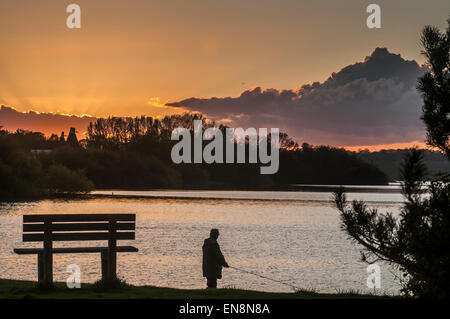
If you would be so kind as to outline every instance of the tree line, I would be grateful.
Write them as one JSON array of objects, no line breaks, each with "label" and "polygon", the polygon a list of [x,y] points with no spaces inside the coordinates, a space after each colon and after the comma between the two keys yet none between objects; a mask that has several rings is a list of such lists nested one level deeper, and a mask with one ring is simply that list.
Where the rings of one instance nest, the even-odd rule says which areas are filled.
[{"label": "tree line", "polygon": [[[0,130],[0,198],[15,198],[72,192],[87,192],[95,188],[102,189],[203,188],[238,189],[267,189],[282,188],[290,184],[306,183],[329,184],[387,184],[387,176],[372,164],[367,163],[345,150],[326,146],[315,147],[305,143],[300,146],[285,133],[280,133],[280,169],[275,175],[260,175],[260,164],[223,164],[173,164],[170,155],[172,147],[177,142],[170,139],[173,129],[183,127],[193,131],[193,121],[199,119],[203,121],[205,128],[216,127],[224,131],[226,127],[206,119],[201,113],[186,113],[184,114],[167,116],[161,119],[144,116],[138,117],[118,117],[100,118],[89,124],[85,138],[76,143],[69,143],[54,135],[48,138],[41,133],[22,130],[11,132]],[[36,150],[52,150],[45,152],[32,152]],[[248,157],[248,142],[245,149]]]}]

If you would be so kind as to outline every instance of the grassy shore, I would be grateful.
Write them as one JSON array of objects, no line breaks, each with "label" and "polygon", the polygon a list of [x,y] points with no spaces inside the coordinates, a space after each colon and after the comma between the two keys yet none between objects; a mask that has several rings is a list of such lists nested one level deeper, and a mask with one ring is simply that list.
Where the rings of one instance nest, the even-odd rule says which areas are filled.
[{"label": "grassy shore", "polygon": [[149,286],[134,286],[125,284],[118,288],[106,289],[94,284],[82,284],[81,289],[68,289],[65,283],[55,283],[54,289],[43,289],[38,287],[36,282],[0,279],[0,298],[19,299],[26,298],[57,299],[90,298],[90,299],[101,298],[118,298],[159,299],[207,299],[211,298],[222,299],[326,299],[369,298],[392,298],[387,296],[377,296],[350,292],[346,293],[327,294],[317,293],[310,291],[301,291],[290,293],[276,293],[234,289],[217,289],[213,290],[201,289],[196,289],[192,290],[168,288]]}]

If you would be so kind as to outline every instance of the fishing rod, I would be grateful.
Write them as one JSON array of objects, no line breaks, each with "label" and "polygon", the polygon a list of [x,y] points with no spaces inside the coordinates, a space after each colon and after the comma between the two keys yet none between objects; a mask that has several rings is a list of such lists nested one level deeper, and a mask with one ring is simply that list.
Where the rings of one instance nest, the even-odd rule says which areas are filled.
[{"label": "fishing rod", "polygon": [[286,283],[282,281],[264,276],[251,271],[249,271],[232,266],[230,266],[228,267],[245,273],[251,274],[268,280],[269,280],[289,286],[295,291],[297,291],[301,290],[300,288],[295,286],[291,284]]}]

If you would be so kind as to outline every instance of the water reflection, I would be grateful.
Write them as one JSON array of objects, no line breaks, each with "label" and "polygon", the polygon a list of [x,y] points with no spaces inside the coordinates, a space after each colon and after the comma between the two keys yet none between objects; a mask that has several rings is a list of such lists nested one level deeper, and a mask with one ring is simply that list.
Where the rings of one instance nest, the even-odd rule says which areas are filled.
[{"label": "water reflection", "polygon": [[[352,289],[368,292],[366,265],[358,261],[359,250],[340,229],[338,212],[330,201],[331,193],[285,192],[227,192],[192,192],[177,192],[160,191],[140,198],[112,197],[84,200],[44,200],[30,203],[0,204],[0,266],[3,278],[36,280],[36,256],[18,256],[11,251],[15,247],[33,246],[21,242],[22,221],[20,216],[24,214],[57,213],[137,213],[136,241],[123,241],[123,245],[131,244],[139,248],[140,253],[123,253],[118,256],[119,275],[131,284],[165,286],[181,288],[203,288],[205,284],[201,269],[201,245],[212,227],[218,227],[222,234],[219,240],[222,250],[230,265],[245,269],[304,288],[313,288],[318,291],[327,292]],[[55,255],[55,280],[66,281],[66,265],[77,263],[81,268],[83,282],[92,282],[100,278],[100,257],[94,254]],[[289,291],[289,287],[262,279],[227,268],[220,286],[271,291]],[[400,194],[356,193],[351,196],[367,200],[371,206],[378,206],[381,212],[390,211],[398,212],[401,202]],[[382,291],[395,294],[399,288],[387,266],[382,264]],[[57,243],[57,246],[90,245],[101,245],[101,242],[85,243]]]}]

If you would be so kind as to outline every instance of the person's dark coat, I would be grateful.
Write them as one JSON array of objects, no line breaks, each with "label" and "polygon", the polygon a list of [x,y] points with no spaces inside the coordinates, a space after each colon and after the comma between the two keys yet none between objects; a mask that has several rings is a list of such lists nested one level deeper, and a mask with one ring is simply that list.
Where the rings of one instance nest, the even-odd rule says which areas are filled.
[{"label": "person's dark coat", "polygon": [[221,251],[219,245],[215,239],[210,237],[204,240],[203,248],[203,277],[222,279],[222,267],[227,264]]}]

